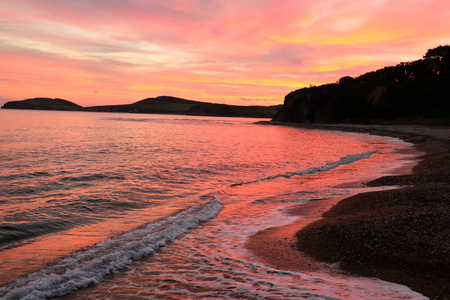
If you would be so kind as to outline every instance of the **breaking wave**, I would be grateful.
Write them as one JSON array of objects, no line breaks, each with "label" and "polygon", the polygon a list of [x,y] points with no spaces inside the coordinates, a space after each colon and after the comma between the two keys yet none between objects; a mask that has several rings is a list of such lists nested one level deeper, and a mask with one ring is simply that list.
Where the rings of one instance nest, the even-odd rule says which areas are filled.
[{"label": "breaking wave", "polygon": [[272,180],[280,178],[290,178],[296,175],[300,175],[315,174],[313,173],[328,171],[343,165],[349,164],[360,160],[370,158],[371,155],[379,151],[375,150],[374,151],[370,151],[362,154],[350,155],[342,157],[336,162],[328,163],[324,166],[311,168],[304,170],[297,171],[284,173],[259,179],[245,182],[232,184],[230,187],[238,186],[265,181]]},{"label": "breaking wave", "polygon": [[83,251],[76,252],[60,262],[54,265],[21,279],[11,282],[0,289],[0,298],[5,299],[42,299],[64,295],[92,284],[96,284],[107,275],[120,270],[130,265],[135,261],[153,254],[168,243],[185,234],[203,222],[216,217],[222,209],[223,205],[215,196],[211,201],[201,205],[191,207],[171,216],[132,231],[116,236],[111,239],[99,243]]},{"label": "breaking wave", "polygon": [[[210,202],[200,205],[191,207],[173,215],[135,230],[118,235],[109,240],[101,242],[83,251],[76,252],[55,265],[8,284],[0,289],[0,295],[6,299],[42,299],[64,295],[92,284],[97,284],[107,275],[125,268],[137,260],[153,254],[168,243],[187,233],[193,228],[197,227],[200,223],[216,217],[223,208],[223,204],[215,197],[207,194],[204,198],[213,198]],[[281,178],[290,178],[296,175],[303,175],[326,171],[367,158],[378,151],[371,151],[361,154],[345,156],[336,161],[321,166],[293,172],[289,172],[242,183],[233,184],[229,187],[244,185]]]}]

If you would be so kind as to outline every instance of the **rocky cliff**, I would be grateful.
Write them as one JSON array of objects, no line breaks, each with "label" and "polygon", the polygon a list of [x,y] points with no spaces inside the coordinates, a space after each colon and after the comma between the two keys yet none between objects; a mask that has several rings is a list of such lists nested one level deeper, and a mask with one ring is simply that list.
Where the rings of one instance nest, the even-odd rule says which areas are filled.
[{"label": "rocky cliff", "polygon": [[450,46],[441,46],[429,50],[421,60],[404,63],[367,73],[355,78],[349,77],[343,77],[337,83],[327,84],[321,86],[305,88],[294,91],[286,95],[283,105],[272,121],[303,123],[381,123],[385,122],[400,123],[441,123],[450,124]]}]

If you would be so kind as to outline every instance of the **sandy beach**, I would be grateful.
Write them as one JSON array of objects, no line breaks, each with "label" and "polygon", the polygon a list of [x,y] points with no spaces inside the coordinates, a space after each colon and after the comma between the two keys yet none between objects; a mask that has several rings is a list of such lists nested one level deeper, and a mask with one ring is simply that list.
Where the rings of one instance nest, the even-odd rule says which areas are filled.
[{"label": "sandy beach", "polygon": [[403,186],[398,189],[358,194],[352,197],[314,201],[298,207],[287,213],[302,216],[301,220],[287,226],[267,229],[256,234],[249,239],[246,246],[265,263],[278,268],[305,272],[332,267],[334,271],[360,276],[375,277],[388,281],[405,285],[431,299],[450,299],[450,129],[412,126],[348,125],[291,125],[304,128],[358,132],[395,137],[414,144],[416,149],[424,154],[419,157],[420,161],[413,169],[413,173],[408,175],[387,176],[365,183],[369,186]]}]

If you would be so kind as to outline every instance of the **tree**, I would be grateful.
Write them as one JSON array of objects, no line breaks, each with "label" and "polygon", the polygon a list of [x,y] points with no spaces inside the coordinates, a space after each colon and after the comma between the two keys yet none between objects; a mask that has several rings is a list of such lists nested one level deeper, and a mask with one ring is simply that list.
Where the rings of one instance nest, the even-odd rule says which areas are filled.
[{"label": "tree", "polygon": [[449,57],[450,55],[450,45],[445,45],[447,46],[441,46],[431,49],[430,48],[424,56],[424,59],[441,61],[444,59]]},{"label": "tree", "polygon": [[424,57],[424,59],[428,62],[430,67],[435,74],[440,75],[445,74],[449,75],[450,65],[450,44],[445,46],[440,46],[436,48],[428,50]]}]

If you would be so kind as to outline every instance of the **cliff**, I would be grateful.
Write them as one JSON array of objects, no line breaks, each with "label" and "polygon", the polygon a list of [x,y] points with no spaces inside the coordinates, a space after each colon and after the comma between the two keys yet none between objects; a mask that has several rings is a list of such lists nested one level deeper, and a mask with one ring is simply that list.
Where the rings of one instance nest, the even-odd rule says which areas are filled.
[{"label": "cliff", "polygon": [[342,78],[336,83],[326,84],[321,86],[305,88],[294,91],[286,95],[283,105],[273,119],[275,121],[301,123],[407,123],[450,124],[450,46],[441,46],[430,50],[421,59],[416,61],[404,63],[367,73],[355,78],[347,76]]}]

